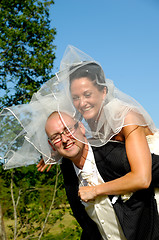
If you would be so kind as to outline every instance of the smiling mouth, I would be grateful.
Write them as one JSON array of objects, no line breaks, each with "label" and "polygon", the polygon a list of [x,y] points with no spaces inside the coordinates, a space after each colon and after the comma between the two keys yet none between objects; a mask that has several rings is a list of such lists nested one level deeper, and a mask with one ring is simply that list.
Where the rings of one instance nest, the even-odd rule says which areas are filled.
[{"label": "smiling mouth", "polygon": [[64,148],[64,149],[68,149],[72,147],[74,144],[74,142],[67,144]]},{"label": "smiling mouth", "polygon": [[80,110],[82,110],[82,112],[86,112],[91,110],[93,107],[91,105],[90,107],[88,107]]}]

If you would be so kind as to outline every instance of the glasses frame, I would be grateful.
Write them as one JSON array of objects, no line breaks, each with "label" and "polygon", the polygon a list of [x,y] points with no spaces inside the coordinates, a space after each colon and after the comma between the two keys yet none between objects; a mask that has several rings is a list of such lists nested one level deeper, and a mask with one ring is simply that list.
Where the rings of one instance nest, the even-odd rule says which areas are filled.
[{"label": "glasses frame", "polygon": [[[76,122],[72,127],[66,128],[60,133],[57,133],[55,137],[53,139],[49,138],[48,139],[49,142],[53,145],[55,145],[61,142],[62,140],[62,135],[66,135],[64,136],[69,137],[73,136],[73,135],[77,129],[79,125],[79,122]],[[55,139],[58,135],[59,137],[59,138],[55,140]],[[72,129],[70,132],[70,128]],[[65,132],[68,131],[68,133]]]}]

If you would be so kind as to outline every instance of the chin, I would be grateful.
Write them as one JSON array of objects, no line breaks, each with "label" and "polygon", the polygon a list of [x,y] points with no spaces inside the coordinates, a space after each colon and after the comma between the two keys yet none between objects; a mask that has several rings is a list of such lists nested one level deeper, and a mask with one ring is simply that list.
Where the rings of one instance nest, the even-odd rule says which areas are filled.
[{"label": "chin", "polygon": [[83,115],[83,116],[85,119],[86,120],[92,120],[96,119],[97,114],[93,113],[95,112],[90,112],[86,113],[86,111]]},{"label": "chin", "polygon": [[74,158],[78,153],[77,149],[71,148],[66,151],[68,152],[65,152],[65,157],[72,158]]}]

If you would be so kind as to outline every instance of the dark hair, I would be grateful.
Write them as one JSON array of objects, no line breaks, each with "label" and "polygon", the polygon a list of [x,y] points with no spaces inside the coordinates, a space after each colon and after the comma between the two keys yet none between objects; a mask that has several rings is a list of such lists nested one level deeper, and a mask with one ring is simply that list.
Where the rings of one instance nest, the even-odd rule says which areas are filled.
[{"label": "dark hair", "polygon": [[[70,68],[71,73],[70,76],[70,88],[73,81],[74,80],[80,78],[85,77],[89,78],[98,89],[100,91],[102,91],[104,87],[102,83],[105,83],[105,76],[103,71],[101,67],[101,66],[96,63],[88,63],[82,62],[81,64],[73,65]],[[98,82],[96,80],[97,78]],[[84,63],[86,64],[83,64]]]}]

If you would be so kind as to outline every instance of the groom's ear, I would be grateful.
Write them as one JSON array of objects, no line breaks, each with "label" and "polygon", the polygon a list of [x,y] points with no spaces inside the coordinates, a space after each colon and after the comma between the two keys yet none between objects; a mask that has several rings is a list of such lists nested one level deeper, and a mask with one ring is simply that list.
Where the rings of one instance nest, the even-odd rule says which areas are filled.
[{"label": "groom's ear", "polygon": [[48,140],[49,145],[50,145],[54,152],[55,151],[57,150],[55,148],[50,141]]}]

